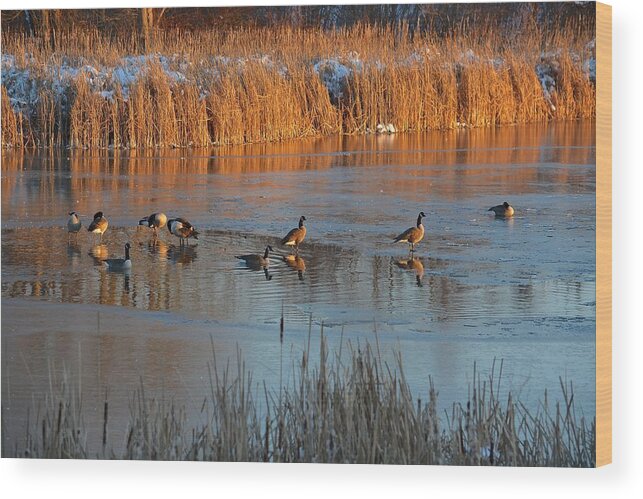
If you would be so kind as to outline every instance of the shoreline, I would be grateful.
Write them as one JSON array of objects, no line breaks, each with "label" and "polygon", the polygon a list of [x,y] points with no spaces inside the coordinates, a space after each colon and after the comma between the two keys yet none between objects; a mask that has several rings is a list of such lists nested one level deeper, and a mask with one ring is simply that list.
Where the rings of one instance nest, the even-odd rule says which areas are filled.
[{"label": "shoreline", "polygon": [[[124,153],[131,152],[142,152],[163,150],[180,151],[221,150],[251,147],[273,146],[308,140],[311,141],[329,139],[356,138],[379,138],[383,139],[432,133],[446,133],[476,131],[483,131],[498,129],[508,129],[516,127],[537,127],[564,126],[579,122],[596,124],[596,116],[556,120],[547,120],[528,122],[519,122],[473,126],[464,125],[451,128],[396,131],[395,133],[367,131],[341,132],[329,134],[310,135],[306,136],[254,142],[246,142],[231,144],[225,143],[221,144],[213,143],[206,145],[174,145],[164,146],[156,145],[137,147],[131,147],[123,145],[116,147],[112,145],[91,147],[73,147],[69,145],[42,146],[18,146],[3,143],[0,148],[1,154],[13,152],[20,154],[29,153],[35,154],[47,151],[86,152],[100,151]],[[190,156],[199,158],[208,157],[233,157],[237,155],[213,155],[203,156]],[[450,149],[432,149],[418,152],[446,152]],[[267,155],[251,155],[250,158],[259,158]],[[364,153],[368,151],[355,151],[355,153]],[[382,154],[382,150],[373,153]]]},{"label": "shoreline", "polygon": [[[443,39],[427,31],[407,39],[404,25],[397,27],[352,27],[337,31],[301,30],[290,27],[248,29],[241,40],[229,33],[206,30],[185,35],[172,31],[162,33],[153,49],[140,47],[128,38],[114,40],[99,32],[60,34],[55,46],[40,46],[38,38],[5,35],[2,59],[2,141],[5,146],[69,146],[73,148],[122,147],[182,147],[275,142],[287,139],[373,131],[399,132],[455,129],[568,120],[595,117],[595,33],[588,29],[577,32],[569,26],[556,38],[539,31],[520,31],[510,38],[458,30]],[[277,51],[264,43],[267,36],[275,40]]]}]

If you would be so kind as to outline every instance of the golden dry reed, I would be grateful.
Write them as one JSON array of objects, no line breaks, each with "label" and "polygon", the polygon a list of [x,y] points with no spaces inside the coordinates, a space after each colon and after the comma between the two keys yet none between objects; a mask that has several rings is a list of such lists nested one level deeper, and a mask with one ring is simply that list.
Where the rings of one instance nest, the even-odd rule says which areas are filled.
[{"label": "golden dry reed", "polygon": [[[75,67],[116,68],[139,50],[136,36],[108,36],[89,28],[56,37],[55,49],[33,37],[13,33],[3,34],[3,52],[14,58],[10,68],[3,59],[3,69],[27,70],[39,95],[34,105],[12,105],[9,83],[2,81],[2,142],[5,147],[52,147],[97,148],[192,147],[263,142],[340,133],[362,133],[372,131],[381,123],[393,123],[398,131],[417,131],[589,118],[595,117],[595,84],[587,68],[594,55],[593,34],[575,30],[573,24],[551,36],[536,30],[510,35],[476,34],[474,28],[443,39],[428,34],[409,36],[405,28],[360,25],[329,31],[289,27],[247,28],[227,32],[165,30],[156,34],[153,51],[139,59],[139,76],[122,87],[118,79],[108,76],[109,95],[96,86],[94,69],[76,71],[57,93],[52,90],[52,68],[64,64]],[[543,66],[554,85],[544,92],[538,67]],[[332,64],[341,64],[340,73]],[[159,54],[174,54],[163,59]]]}]

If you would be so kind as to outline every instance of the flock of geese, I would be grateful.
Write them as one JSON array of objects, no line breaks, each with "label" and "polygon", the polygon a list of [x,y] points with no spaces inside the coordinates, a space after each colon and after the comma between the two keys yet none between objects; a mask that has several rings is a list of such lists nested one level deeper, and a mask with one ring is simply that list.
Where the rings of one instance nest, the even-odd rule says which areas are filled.
[{"label": "flock of geese", "polygon": [[[181,246],[188,244],[190,238],[198,239],[199,233],[193,225],[185,219],[180,217],[168,219],[165,214],[158,212],[143,218],[138,222],[138,226],[147,226],[153,230],[153,237],[157,238],[159,229],[166,227],[171,234],[179,238],[179,242]],[[306,217],[301,216],[297,227],[289,231],[281,240],[281,245],[294,249],[294,253],[284,257],[284,261],[292,267],[297,265],[299,247],[306,237],[307,230],[304,224]],[[393,239],[393,243],[408,243],[411,257],[415,250],[415,246],[424,238],[425,232],[422,220],[427,215],[422,211],[418,214],[416,225],[405,230]],[[251,269],[266,271],[270,263],[269,254],[275,250],[268,244],[262,254],[248,254],[235,256],[244,262]],[[130,252],[131,246],[129,242],[124,245],[125,251],[124,258],[114,258],[101,260],[110,270],[117,271],[128,271],[132,266]],[[94,216],[92,221],[86,230],[98,236],[101,242],[103,235],[107,230],[109,224],[102,211],[98,211]],[[69,217],[67,224],[68,235],[78,235],[82,227],[82,223],[77,212],[73,211],[68,213]],[[508,202],[492,207],[487,210],[494,213],[496,217],[509,218],[514,215],[514,209]],[[415,259],[411,258],[410,269]]]}]

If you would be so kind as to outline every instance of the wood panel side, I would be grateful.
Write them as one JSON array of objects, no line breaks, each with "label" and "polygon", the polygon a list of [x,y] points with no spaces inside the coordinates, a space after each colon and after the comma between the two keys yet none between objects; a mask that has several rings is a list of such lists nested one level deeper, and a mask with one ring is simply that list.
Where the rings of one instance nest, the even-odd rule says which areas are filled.
[{"label": "wood panel side", "polygon": [[596,301],[596,465],[601,466],[612,462],[612,224],[612,31],[612,9],[609,5],[596,3],[596,97],[597,101],[596,116]]}]

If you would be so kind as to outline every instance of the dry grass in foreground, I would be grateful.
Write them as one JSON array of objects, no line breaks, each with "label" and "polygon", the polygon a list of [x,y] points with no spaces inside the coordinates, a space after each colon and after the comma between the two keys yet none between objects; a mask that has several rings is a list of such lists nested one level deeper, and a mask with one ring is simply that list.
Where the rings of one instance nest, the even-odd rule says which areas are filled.
[{"label": "dry grass in foreground", "polygon": [[82,419],[82,394],[66,382],[48,398],[44,412],[29,424],[24,441],[12,450],[10,456],[40,458],[81,458],[330,463],[361,463],[587,467],[595,466],[595,418],[589,423],[575,414],[573,389],[561,381],[562,401],[551,405],[546,394],[537,411],[533,413],[510,395],[501,400],[499,393],[502,369],[494,366],[487,380],[474,371],[474,383],[465,402],[455,404],[442,416],[438,415],[437,392],[430,379],[427,386],[428,400],[415,399],[406,380],[400,356],[396,356],[395,366],[383,362],[377,346],[349,347],[347,362],[342,360],[341,349],[330,361],[322,329],[319,359],[312,360],[305,351],[297,366],[293,366],[292,384],[273,390],[256,388],[239,354],[236,370],[217,366],[216,357],[209,368],[211,391],[202,404],[201,417],[206,423],[196,426],[188,425],[185,410],[149,397],[142,385],[132,397],[126,442],[109,442],[109,402],[105,401],[101,451],[89,449],[87,441],[100,436],[89,436]]},{"label": "dry grass in foreground", "polygon": [[507,34],[468,26],[443,37],[426,32],[410,35],[408,26],[355,25],[349,28],[329,30],[286,26],[219,31],[213,30],[193,31],[167,30],[157,33],[153,47],[141,55],[136,36],[112,36],[88,27],[58,34],[53,47],[37,37],[3,32],[2,87],[2,142],[5,147],[42,147],[65,146],[83,148],[200,147],[210,145],[252,143],[340,133],[366,133],[381,123],[391,123],[401,132],[591,118],[595,117],[595,61],[594,34],[572,23],[553,34],[537,28]]}]

